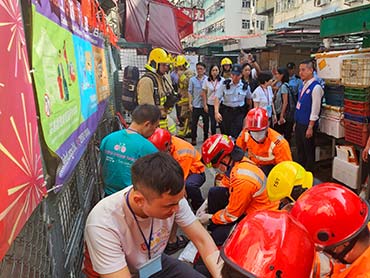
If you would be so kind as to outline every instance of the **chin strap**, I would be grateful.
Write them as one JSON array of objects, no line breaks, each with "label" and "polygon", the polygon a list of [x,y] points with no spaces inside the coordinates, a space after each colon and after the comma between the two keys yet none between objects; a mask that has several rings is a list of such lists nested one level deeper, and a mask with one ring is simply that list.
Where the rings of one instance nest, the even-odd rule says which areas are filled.
[{"label": "chin strap", "polygon": [[324,249],[324,253],[325,252],[332,256],[332,258],[339,261],[344,264],[350,264],[344,258],[348,253],[354,246],[357,242],[359,238],[359,236],[357,236],[355,237],[349,241],[349,245],[344,248],[342,252],[338,253],[336,253],[330,249]]}]

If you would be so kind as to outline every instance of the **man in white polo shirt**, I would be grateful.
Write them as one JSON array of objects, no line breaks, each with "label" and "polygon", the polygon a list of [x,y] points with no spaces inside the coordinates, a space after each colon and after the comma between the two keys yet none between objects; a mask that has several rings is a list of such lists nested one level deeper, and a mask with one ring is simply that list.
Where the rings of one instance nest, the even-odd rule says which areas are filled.
[{"label": "man in white polo shirt", "polygon": [[219,251],[210,236],[193,214],[184,196],[185,189],[183,179],[183,172],[179,164],[168,154],[161,152],[138,158],[131,168],[133,186],[128,187],[100,201],[89,214],[85,229],[85,252],[84,273],[89,277],[118,277],[122,278],[131,277],[151,277],[155,278],[166,277],[204,277],[190,266],[164,254],[163,252],[167,244],[174,221],[178,225],[199,250],[200,254],[213,277],[220,277]]}]

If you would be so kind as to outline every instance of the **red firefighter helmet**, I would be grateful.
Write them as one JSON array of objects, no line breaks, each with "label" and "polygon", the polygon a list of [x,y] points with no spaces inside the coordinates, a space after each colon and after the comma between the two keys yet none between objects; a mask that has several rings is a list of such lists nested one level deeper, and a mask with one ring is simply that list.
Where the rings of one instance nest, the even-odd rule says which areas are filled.
[{"label": "red firefighter helmet", "polygon": [[246,216],[236,227],[225,243],[221,251],[221,256],[228,265],[247,277],[253,277],[274,278],[278,277],[291,278],[306,278],[310,277],[312,267],[315,254],[315,246],[310,236],[305,228],[285,211],[257,211]]},{"label": "red firefighter helmet", "polygon": [[269,123],[269,119],[268,115],[267,110],[261,107],[256,107],[258,108],[251,109],[248,113],[245,119],[245,126],[248,130],[249,131],[261,131],[267,128],[268,128]]},{"label": "red firefighter helmet", "polygon": [[159,151],[166,151],[168,150],[171,143],[171,135],[169,131],[165,129],[159,128],[157,128],[154,132],[148,139]]},{"label": "red firefighter helmet", "polygon": [[233,141],[226,135],[218,134],[214,134],[216,135],[213,135],[204,142],[201,149],[202,153],[202,157],[204,162],[207,166],[208,167],[218,167],[219,164],[222,159],[233,151],[234,145]]},{"label": "red firefighter helmet", "polygon": [[369,220],[369,207],[367,203],[349,189],[338,184],[332,183],[322,183],[311,188],[301,195],[294,205],[291,211],[291,215],[306,227],[313,239],[315,243],[322,247],[329,247],[339,245],[353,238],[360,233],[367,224]]}]

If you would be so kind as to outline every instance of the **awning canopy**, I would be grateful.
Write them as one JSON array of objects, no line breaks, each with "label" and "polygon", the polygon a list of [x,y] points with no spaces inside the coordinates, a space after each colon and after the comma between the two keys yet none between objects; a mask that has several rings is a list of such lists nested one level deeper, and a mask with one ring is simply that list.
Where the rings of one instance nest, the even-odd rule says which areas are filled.
[{"label": "awning canopy", "polygon": [[321,20],[320,33],[321,37],[334,37],[350,35],[363,34],[370,33],[370,4],[366,5],[329,14],[322,16]]},{"label": "awning canopy", "polygon": [[180,41],[181,37],[185,36],[193,32],[192,19],[184,14],[166,0],[157,0],[153,1],[147,0],[127,0],[126,3],[125,39],[129,42],[147,43],[153,45],[153,47],[161,47],[172,53],[182,53],[182,46]]}]

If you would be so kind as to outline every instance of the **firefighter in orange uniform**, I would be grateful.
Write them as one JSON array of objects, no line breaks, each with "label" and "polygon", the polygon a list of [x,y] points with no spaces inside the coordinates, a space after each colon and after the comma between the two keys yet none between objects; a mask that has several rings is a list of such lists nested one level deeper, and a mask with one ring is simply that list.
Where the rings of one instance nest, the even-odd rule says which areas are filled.
[{"label": "firefighter in orange uniform", "polygon": [[201,194],[200,188],[205,181],[205,167],[201,160],[201,155],[190,143],[175,136],[172,136],[166,129],[157,128],[155,132],[148,139],[156,146],[159,151],[168,151],[171,155],[180,165],[183,170],[185,179],[185,184],[187,196],[191,201],[191,206],[195,212],[202,204],[204,200]]},{"label": "firefighter in orange uniform", "polygon": [[263,170],[266,175],[268,175],[271,169],[277,164],[283,161],[293,161],[289,144],[283,136],[272,129],[268,127],[268,116],[267,111],[263,108],[259,107],[250,110],[247,115],[245,121],[245,127],[237,139],[236,143],[245,153],[247,150],[248,158],[254,162]]},{"label": "firefighter in orange uniform", "polygon": [[369,204],[349,189],[338,184],[332,183],[324,183],[313,187],[305,192],[301,196],[295,203],[290,213],[293,217],[304,225],[310,234],[316,245],[338,262],[348,265],[346,268],[342,266],[335,268],[331,278],[370,278],[370,227],[369,223],[370,218],[369,209]]},{"label": "firefighter in orange uniform", "polygon": [[244,156],[244,152],[238,147],[234,145],[233,141],[226,135],[216,134],[207,139],[202,146],[202,157],[207,166],[211,166],[226,174],[223,181],[224,187],[214,187],[210,188],[208,195],[207,205],[200,208],[197,213],[198,217],[203,224],[211,223],[208,227],[212,232],[212,236],[217,245],[222,245],[226,238],[235,221],[252,212],[267,209],[278,209],[278,203],[269,201],[266,190],[266,177],[261,169],[256,166],[256,164]]}]

